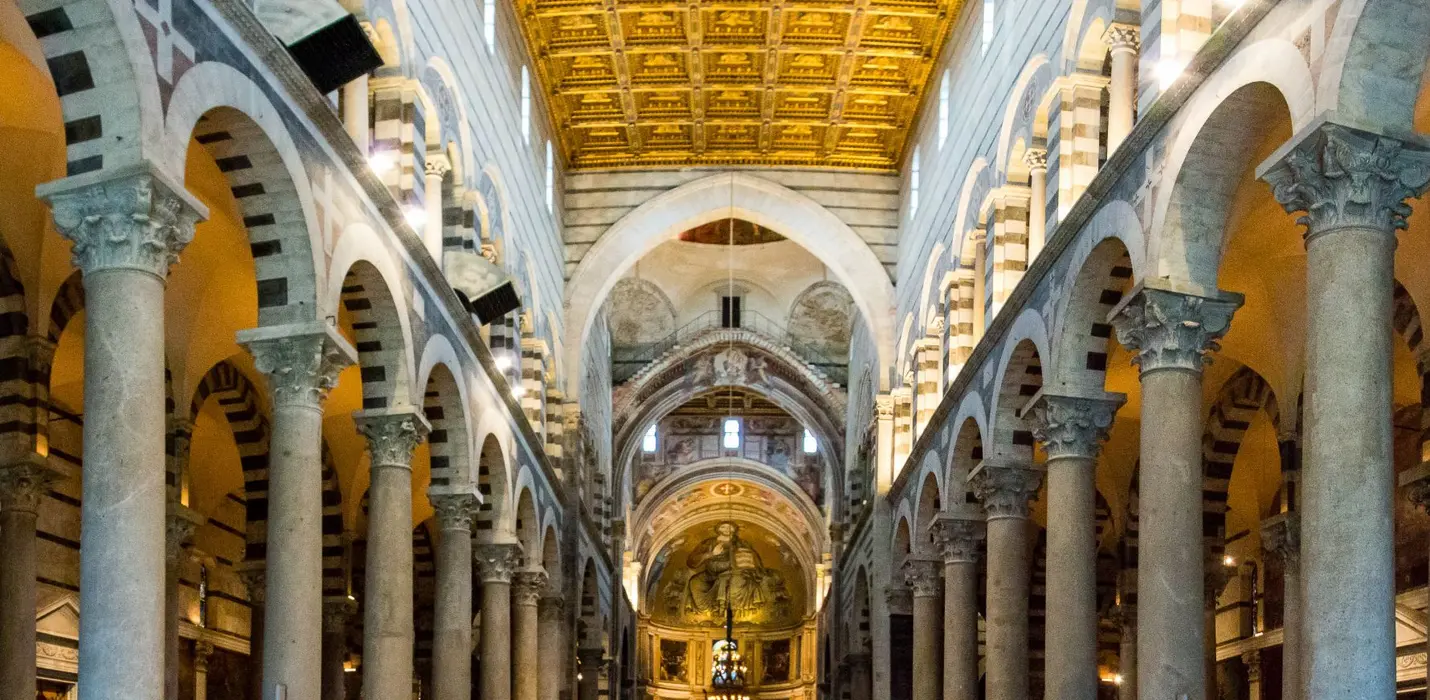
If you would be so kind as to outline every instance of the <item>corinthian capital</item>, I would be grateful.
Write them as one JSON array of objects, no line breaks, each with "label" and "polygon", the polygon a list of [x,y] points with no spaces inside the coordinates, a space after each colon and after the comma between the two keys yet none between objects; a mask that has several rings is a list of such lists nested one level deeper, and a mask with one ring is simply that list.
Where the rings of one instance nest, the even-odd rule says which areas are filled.
[{"label": "corinthian capital", "polygon": [[1124,394],[1106,394],[1095,397],[1060,395],[1039,392],[1030,405],[1034,437],[1043,444],[1050,460],[1067,457],[1096,458],[1112,424],[1117,410],[1127,399]]},{"label": "corinthian capital", "polygon": [[1294,512],[1286,512],[1262,521],[1262,548],[1267,552],[1281,557],[1283,561],[1294,561],[1299,557],[1300,545],[1300,534],[1299,515]]},{"label": "corinthian capital", "polygon": [[512,589],[512,602],[517,605],[537,606],[542,597],[547,592],[548,575],[546,571],[538,567],[533,569],[526,569],[518,571],[513,574]]},{"label": "corinthian capital", "polygon": [[457,531],[471,532],[472,526],[480,505],[476,496],[471,493],[429,493],[429,499],[434,509],[440,530],[444,532]]},{"label": "corinthian capital", "polygon": [[875,402],[876,416],[880,419],[892,419],[894,414],[894,396],[887,394],[875,395]]},{"label": "corinthian capital", "polygon": [[73,264],[86,274],[102,270],[129,269],[146,272],[164,278],[182,249],[193,239],[195,224],[208,216],[207,208],[180,186],[173,183],[146,161],[98,175],[104,179],[83,175],[40,185],[36,191],[38,196],[49,201],[56,227],[63,236],[73,242]]},{"label": "corinthian capital", "polygon": [[989,521],[1012,518],[1025,519],[1029,517],[1030,500],[1036,496],[1041,485],[1044,471],[1041,467],[993,464],[986,461],[977,466],[968,476],[969,484],[983,505]]},{"label": "corinthian capital", "polygon": [[1399,477],[1399,485],[1405,489],[1405,495],[1412,504],[1421,509],[1430,512],[1430,462],[1424,462],[1401,473]]},{"label": "corinthian capital", "polygon": [[445,155],[428,153],[424,159],[424,169],[425,175],[443,178],[452,171],[452,167],[449,161]]},{"label": "corinthian capital", "polygon": [[985,527],[984,516],[980,510],[971,506],[960,506],[958,510],[952,513],[941,513],[930,525],[930,533],[942,552],[945,563],[976,563],[978,555],[978,545],[985,535]]},{"label": "corinthian capital", "polygon": [[911,556],[904,563],[902,569],[904,580],[915,597],[932,597],[940,595],[943,587],[941,566],[939,561],[934,559]]},{"label": "corinthian capital", "polygon": [[1138,51],[1140,44],[1140,31],[1138,27],[1126,24],[1111,24],[1103,35],[1103,42],[1107,44],[1111,51]]},{"label": "corinthian capital", "polygon": [[493,543],[489,544],[477,544],[474,550],[474,558],[478,568],[481,580],[485,583],[510,583],[520,564],[522,554],[521,545],[513,543]]},{"label": "corinthian capital", "polygon": [[1028,148],[1023,155],[1023,163],[1031,170],[1041,170],[1046,171],[1048,167],[1048,153],[1045,149],[1037,148]]},{"label": "corinthian capital", "polygon": [[358,432],[366,437],[372,468],[395,467],[410,470],[413,450],[420,444],[430,431],[431,425],[417,408],[404,408],[365,410],[353,414]]},{"label": "corinthian capital", "polygon": [[1212,298],[1183,292],[1145,287],[1140,284],[1108,315],[1120,343],[1134,352],[1132,363],[1138,365],[1143,373],[1161,369],[1181,369],[1199,373],[1204,365],[1210,363],[1208,353],[1219,348],[1218,341],[1227,331],[1235,310],[1242,305],[1242,295],[1223,292]]},{"label": "corinthian capital", "polygon": [[0,511],[37,513],[41,499],[49,492],[50,488],[60,477],[59,473],[49,468],[46,459],[39,454],[29,453],[21,459],[6,465],[0,466]]},{"label": "corinthian capital", "polygon": [[178,562],[185,549],[189,544],[191,539],[197,528],[207,522],[207,517],[196,511],[175,501],[171,501],[167,504],[166,523],[166,557],[169,562]]},{"label": "corinthian capital", "polygon": [[274,403],[279,406],[300,406],[318,410],[328,392],[336,385],[339,372],[356,361],[356,352],[350,343],[325,323],[314,321],[280,326],[272,326],[243,330],[237,334],[236,341],[248,350],[258,370],[267,376]]},{"label": "corinthian capital", "polygon": [[1408,144],[1399,140],[1326,121],[1322,119],[1300,134],[1260,166],[1258,176],[1270,185],[1274,196],[1288,213],[1303,212],[1296,222],[1305,226],[1307,238],[1342,228],[1377,229],[1388,233],[1405,228],[1411,208],[1406,200],[1424,193],[1430,182],[1430,151],[1422,144]]}]

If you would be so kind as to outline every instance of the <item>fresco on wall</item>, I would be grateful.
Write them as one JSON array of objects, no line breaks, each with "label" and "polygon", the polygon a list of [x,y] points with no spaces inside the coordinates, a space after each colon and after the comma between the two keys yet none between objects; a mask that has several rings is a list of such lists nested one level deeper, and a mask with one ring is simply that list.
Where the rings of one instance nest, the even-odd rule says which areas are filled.
[{"label": "fresco on wall", "polygon": [[670,302],[657,286],[647,281],[635,278],[627,278],[619,280],[610,293],[607,303],[609,329],[612,345],[619,348],[639,347],[665,340],[676,330],[674,309]]},{"label": "fresco on wall", "polygon": [[852,330],[854,305],[851,295],[841,286],[831,282],[818,282],[802,292],[792,305],[789,313],[788,328],[790,335],[813,351],[827,358],[847,360]]},{"label": "fresco on wall", "polygon": [[733,610],[737,624],[785,624],[798,621],[803,609],[803,595],[800,570],[793,557],[782,554],[778,540],[757,525],[732,519],[696,526],[674,542],[660,569],[651,571],[657,578],[652,609],[653,616],[667,623],[695,626],[720,626],[724,623],[727,606]]},{"label": "fresco on wall", "polygon": [[683,466],[709,459],[736,456],[766,464],[788,477],[817,505],[822,505],[824,480],[818,454],[805,454],[802,449],[803,424],[786,414],[743,417],[740,448],[732,450],[723,447],[721,427],[725,415],[671,415],[657,425],[657,451],[650,453],[638,453],[636,457],[635,495],[638,502],[644,498],[656,484],[675,473]]},{"label": "fresco on wall", "polygon": [[660,644],[660,651],[659,680],[663,681],[686,682],[688,677],[687,665],[688,645],[685,640],[677,640],[661,639]]}]

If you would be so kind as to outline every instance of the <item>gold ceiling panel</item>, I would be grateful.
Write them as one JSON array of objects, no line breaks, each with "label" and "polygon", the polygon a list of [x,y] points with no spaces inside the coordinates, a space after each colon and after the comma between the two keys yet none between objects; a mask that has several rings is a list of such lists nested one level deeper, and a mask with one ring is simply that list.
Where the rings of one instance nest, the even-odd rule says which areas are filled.
[{"label": "gold ceiling panel", "polygon": [[896,169],[940,49],[963,0],[685,0],[515,0],[568,164],[576,169],[754,165],[837,167],[887,171]]}]

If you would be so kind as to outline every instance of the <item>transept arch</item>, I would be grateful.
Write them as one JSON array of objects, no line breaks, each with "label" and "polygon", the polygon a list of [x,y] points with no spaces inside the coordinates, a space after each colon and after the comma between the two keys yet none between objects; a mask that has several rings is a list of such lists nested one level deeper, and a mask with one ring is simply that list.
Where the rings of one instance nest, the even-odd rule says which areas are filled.
[{"label": "transept arch", "polygon": [[[565,297],[569,303],[565,367],[581,368],[579,353],[585,347],[600,308],[614,283],[642,256],[674,235],[704,223],[734,216],[774,230],[804,247],[828,266],[835,277],[849,290],[873,338],[881,366],[890,366],[894,338],[888,312],[895,307],[893,288],[879,260],[865,243],[847,224],[807,197],[757,176],[735,173],[714,175],[682,185],[641,205],[608,229],[586,254],[569,281]],[[568,394],[578,394],[582,372],[567,373]]]}]

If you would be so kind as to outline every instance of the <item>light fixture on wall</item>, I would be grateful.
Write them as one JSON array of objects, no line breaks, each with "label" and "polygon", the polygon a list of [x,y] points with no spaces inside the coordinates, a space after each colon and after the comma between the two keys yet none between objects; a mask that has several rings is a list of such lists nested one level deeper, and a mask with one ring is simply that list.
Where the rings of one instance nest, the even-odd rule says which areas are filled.
[{"label": "light fixture on wall", "polygon": [[726,608],[725,637],[713,643],[712,675],[711,680],[712,690],[706,693],[707,700],[749,700],[749,696],[745,693],[745,680],[747,669],[738,650],[738,643],[733,637],[733,609],[727,600]]}]

